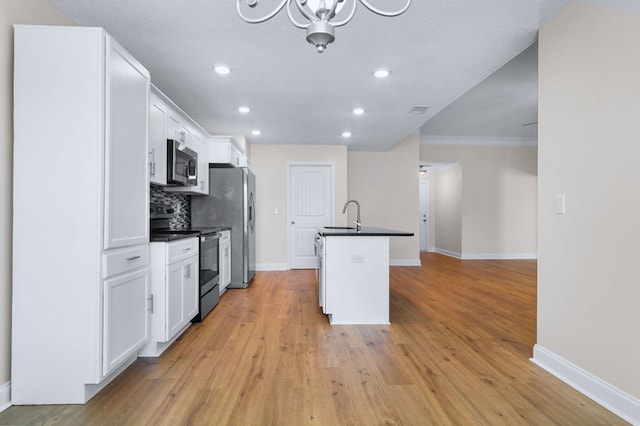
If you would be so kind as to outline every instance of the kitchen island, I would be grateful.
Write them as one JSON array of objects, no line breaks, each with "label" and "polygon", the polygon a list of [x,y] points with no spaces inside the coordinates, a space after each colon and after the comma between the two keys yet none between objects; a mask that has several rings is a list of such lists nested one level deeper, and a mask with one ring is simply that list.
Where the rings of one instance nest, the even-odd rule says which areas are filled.
[{"label": "kitchen island", "polygon": [[316,250],[319,256],[319,304],[324,314],[328,315],[331,325],[346,324],[389,324],[389,237],[413,236],[413,233],[373,227],[363,227],[359,229],[348,227],[325,227],[318,230],[317,246]]}]

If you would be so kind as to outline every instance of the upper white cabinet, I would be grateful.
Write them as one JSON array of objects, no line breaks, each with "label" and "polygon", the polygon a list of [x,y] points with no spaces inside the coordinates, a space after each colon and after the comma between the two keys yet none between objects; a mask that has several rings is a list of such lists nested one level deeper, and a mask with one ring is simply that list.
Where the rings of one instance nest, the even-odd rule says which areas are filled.
[{"label": "upper white cabinet", "polygon": [[147,341],[148,327],[147,297],[149,292],[148,237],[149,192],[147,130],[149,107],[149,73],[101,28],[16,25],[14,35],[14,119],[12,345],[12,404],[84,403],[136,358],[136,351]]},{"label": "upper white cabinet", "polygon": [[150,98],[149,127],[149,160],[149,174],[151,183],[162,185],[167,185],[167,123],[169,115],[167,105],[162,100],[155,90],[151,90]]},{"label": "upper white cabinet", "polygon": [[236,140],[230,136],[214,136],[208,139],[209,155],[209,162],[220,166],[233,167],[247,167],[247,156]]},{"label": "upper white cabinet", "polygon": [[105,137],[105,230],[104,249],[147,243],[149,239],[148,211],[149,199],[147,160],[147,141],[150,81],[148,72],[113,39],[106,37],[107,58],[106,62]]},{"label": "upper white cabinet", "polygon": [[[156,159],[164,160],[163,181],[157,176],[151,176],[152,183],[166,185],[166,139],[173,139],[184,143],[198,154],[197,185],[177,186],[165,186],[164,191],[169,192],[176,192],[194,195],[208,195],[209,191],[208,166],[208,148],[204,141],[205,131],[200,128],[198,124],[187,115],[167,97],[156,88],[152,86],[152,95],[150,129],[150,134],[160,133],[161,125],[160,121],[162,115],[164,119],[164,139],[156,138],[162,145],[149,153],[157,152],[164,147],[164,157],[159,157],[156,153]],[[157,111],[155,115],[156,119],[154,123],[154,107]],[[151,126],[157,129],[152,131]]]}]

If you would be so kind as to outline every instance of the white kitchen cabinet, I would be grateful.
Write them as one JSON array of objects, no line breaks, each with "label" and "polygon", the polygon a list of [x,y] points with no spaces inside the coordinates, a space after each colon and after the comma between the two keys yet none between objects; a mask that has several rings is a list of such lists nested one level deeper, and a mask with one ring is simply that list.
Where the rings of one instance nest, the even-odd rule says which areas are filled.
[{"label": "white kitchen cabinet", "polygon": [[228,167],[247,167],[247,157],[243,150],[235,139],[230,136],[214,136],[209,138],[208,143],[209,151],[209,163],[215,164]]},{"label": "white kitchen cabinet", "polygon": [[167,186],[167,132],[168,108],[156,91],[152,88],[150,98],[149,129],[149,168],[150,182],[158,185]]},{"label": "white kitchen cabinet", "polygon": [[189,238],[170,242],[154,242],[150,243],[151,263],[151,290],[153,297],[153,312],[151,316],[151,339],[140,352],[140,356],[156,357],[169,347],[182,332],[184,332],[198,312],[199,292],[199,275],[198,238]]},{"label": "white kitchen cabinet", "polygon": [[104,313],[103,353],[103,374],[107,375],[127,359],[136,354],[138,349],[149,339],[149,329],[147,309],[149,289],[149,268],[144,268],[104,280],[104,287],[103,309]]},{"label": "white kitchen cabinet", "polygon": [[105,123],[105,228],[104,248],[107,249],[146,243],[149,239],[148,211],[149,199],[149,185],[147,165],[147,142],[150,80],[148,72],[113,39],[106,37],[106,76]]},{"label": "white kitchen cabinet", "polygon": [[[147,154],[147,122],[149,110],[149,73],[101,28],[15,25],[14,37],[14,119],[12,343],[11,387],[13,404],[84,403],[135,360],[137,349],[145,343],[147,314],[149,184]],[[34,187],[43,189],[34,196]]]},{"label": "white kitchen cabinet", "polygon": [[[209,195],[208,160],[208,147],[204,140],[206,132],[193,120],[159,90],[152,86],[152,96],[151,117],[153,120],[154,114],[154,102],[161,106],[157,109],[165,110],[165,136],[164,147],[165,151],[163,159],[165,163],[163,171],[164,183],[166,186],[166,139],[173,139],[184,143],[198,154],[197,185],[175,186],[167,186],[163,188],[165,192],[175,192],[193,195]],[[157,112],[156,117],[159,123],[161,114]],[[152,183],[154,179],[152,175]]]},{"label": "white kitchen cabinet", "polygon": [[220,247],[219,254],[219,291],[221,295],[230,283],[231,281],[231,245],[230,230],[225,230],[220,232],[219,247]]}]

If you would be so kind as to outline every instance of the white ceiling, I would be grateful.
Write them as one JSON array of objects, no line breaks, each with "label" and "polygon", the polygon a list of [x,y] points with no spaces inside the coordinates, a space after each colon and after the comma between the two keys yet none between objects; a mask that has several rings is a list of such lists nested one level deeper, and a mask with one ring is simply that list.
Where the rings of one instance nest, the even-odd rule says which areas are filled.
[{"label": "white ceiling", "polygon": [[510,139],[520,139],[535,138],[537,134],[537,113],[538,99],[537,92],[538,60],[537,43],[535,43],[452,103],[422,126],[420,132],[424,139],[443,137],[453,139],[486,137]]},{"label": "white ceiling", "polygon": [[[567,4],[569,0],[415,0],[405,14],[395,18],[382,18],[359,6],[352,23],[336,29],[336,41],[321,55],[305,41],[305,32],[290,24],[284,11],[265,24],[249,25],[236,16],[235,0],[113,0],[109,1],[49,0],[78,25],[102,26],[141,62],[150,71],[153,83],[212,134],[245,134],[250,143],[288,144],[347,144],[350,150],[380,151],[388,149],[409,134],[419,129],[427,135],[442,132],[455,121],[456,105],[451,105],[451,114],[434,120],[432,125],[421,125],[535,42],[540,23]],[[376,80],[371,73],[380,66],[391,70],[390,78]],[[404,2],[400,0],[369,0],[389,10]],[[224,77],[214,74],[213,66],[225,63],[233,71]],[[508,83],[513,91],[499,95],[504,101],[519,97],[513,80]],[[409,110],[417,105],[430,107],[424,115],[409,114]],[[523,113],[516,121],[518,126],[536,120]],[[353,116],[352,108],[362,106],[367,113],[360,117]],[[247,105],[253,110],[247,115],[238,114],[237,107]],[[340,136],[345,129],[354,135],[347,141]],[[259,137],[249,134],[254,127],[263,131]],[[275,4],[274,0],[260,0],[259,4]]]}]

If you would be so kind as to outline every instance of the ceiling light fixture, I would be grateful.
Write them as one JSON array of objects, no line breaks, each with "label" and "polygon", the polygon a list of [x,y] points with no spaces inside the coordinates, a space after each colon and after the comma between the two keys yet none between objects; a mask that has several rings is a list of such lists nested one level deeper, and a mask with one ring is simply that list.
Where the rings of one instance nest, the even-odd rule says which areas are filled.
[{"label": "ceiling light fixture", "polygon": [[250,108],[245,106],[242,106],[238,108],[238,111],[243,114],[246,114],[250,112]]},{"label": "ceiling light fixture", "polygon": [[225,75],[230,73],[230,71],[231,71],[229,67],[225,65],[219,65],[214,67],[214,71],[219,74],[221,75]]},{"label": "ceiling light fixture", "polygon": [[352,135],[352,133],[348,131],[344,131],[342,134],[342,137],[346,138],[350,138]]},{"label": "ceiling light fixture", "polygon": [[261,135],[261,131],[257,129],[254,130],[253,129],[251,133],[256,136],[257,136]]},{"label": "ceiling light fixture", "polygon": [[389,76],[390,75],[390,71],[386,69],[379,69],[374,72],[374,76],[377,78],[385,78]]},{"label": "ceiling light fixture", "polygon": [[363,115],[364,113],[364,109],[360,107],[357,107],[353,109],[353,114],[358,115]]},{"label": "ceiling light fixture", "polygon": [[[410,6],[412,0],[407,0],[405,5],[397,11],[383,11],[371,5],[369,0],[282,0],[272,11],[261,17],[253,18],[246,15],[246,11],[257,7],[259,0],[236,0],[236,6],[237,12],[241,19],[252,24],[264,22],[272,18],[286,6],[288,16],[293,25],[307,31],[307,41],[315,46],[318,52],[322,53],[330,43],[335,40],[335,27],[343,26],[351,21],[355,13],[358,2],[374,13],[386,17],[394,17],[403,14]],[[340,13],[342,8],[347,4],[351,4],[346,13]],[[309,22],[299,22],[299,14]],[[294,17],[294,3],[298,11]],[[330,21],[338,15],[340,20]]]}]

